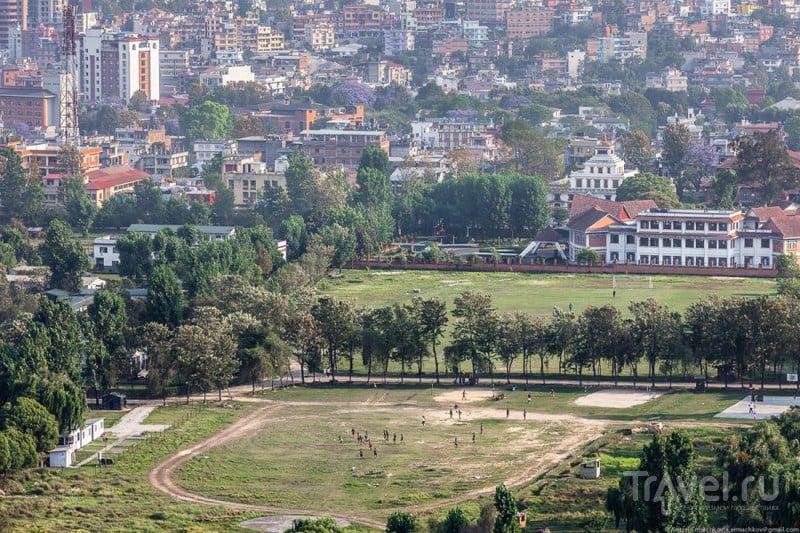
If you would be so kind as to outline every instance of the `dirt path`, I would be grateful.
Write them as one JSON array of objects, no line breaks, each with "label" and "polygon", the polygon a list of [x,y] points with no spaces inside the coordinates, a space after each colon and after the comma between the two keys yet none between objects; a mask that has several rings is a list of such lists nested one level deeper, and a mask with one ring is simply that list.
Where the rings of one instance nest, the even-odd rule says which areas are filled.
[{"label": "dirt path", "polygon": [[[185,462],[211,449],[239,439],[258,430],[268,422],[272,415],[289,404],[264,401],[264,405],[255,409],[215,435],[181,450],[157,464],[150,472],[148,478],[151,485],[160,491],[178,500],[204,505],[226,507],[232,509],[261,512],[273,514],[320,515],[319,509],[291,509],[227,501],[207,497],[189,491],[179,486],[173,479],[174,474]],[[531,413],[531,419],[567,422],[577,429],[544,455],[538,455],[532,466],[521,469],[505,481],[506,485],[512,488],[524,485],[553,468],[577,450],[600,437],[607,426],[607,421],[582,419],[569,415],[535,415]],[[496,488],[492,485],[465,493],[453,498],[406,508],[418,512],[455,504],[492,493]],[[379,529],[385,529],[385,523],[361,515],[323,513],[327,515]],[[505,410],[481,409],[473,413],[488,417],[505,418]],[[381,396],[376,396],[364,403],[372,407],[383,405]],[[304,405],[317,402],[299,402]]]},{"label": "dirt path", "polygon": [[[319,514],[317,510],[301,509],[289,509],[232,502],[205,497],[185,490],[173,481],[173,476],[176,470],[187,461],[201,453],[252,433],[264,424],[271,412],[280,409],[283,405],[269,404],[254,410],[252,413],[244,416],[215,435],[180,451],[157,464],[149,473],[148,480],[153,487],[166,494],[178,500],[197,504],[219,506],[240,510],[264,512],[266,514],[286,514],[309,515]],[[326,513],[324,514],[381,529],[385,529],[385,523],[362,517]]]}]

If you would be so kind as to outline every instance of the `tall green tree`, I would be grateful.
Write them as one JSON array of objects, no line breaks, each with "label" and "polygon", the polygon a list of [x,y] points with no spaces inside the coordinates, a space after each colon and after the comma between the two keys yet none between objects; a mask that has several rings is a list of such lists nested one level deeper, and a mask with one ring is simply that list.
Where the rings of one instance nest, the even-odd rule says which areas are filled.
[{"label": "tall green tree", "polygon": [[50,268],[51,274],[50,283],[52,287],[65,290],[69,292],[76,292],[80,287],[80,280],[82,272],[90,267],[90,259],[80,243],[73,235],[71,230],[67,224],[59,220],[53,220],[49,225],[45,233],[45,238],[39,250],[43,263]]},{"label": "tall green tree", "polygon": [[86,237],[97,213],[97,206],[87,195],[86,188],[83,178],[79,177],[61,179],[61,185],[64,190],[64,196],[67,219],[71,227]]},{"label": "tall green tree", "polygon": [[544,137],[535,130],[526,122],[522,120],[513,120],[506,123],[501,130],[500,138],[508,149],[508,160],[507,165],[510,170],[521,174],[538,176],[548,183],[562,175],[563,171],[563,159],[554,142]]},{"label": "tall green tree", "polygon": [[181,117],[181,124],[184,132],[190,142],[200,139],[225,139],[230,138],[233,131],[233,119],[227,106],[208,100],[207,100],[193,107]]},{"label": "tall green tree", "polygon": [[181,283],[172,267],[168,265],[162,264],[155,267],[149,279],[148,294],[146,304],[146,313],[149,321],[161,323],[173,328],[178,326],[182,319],[184,304],[184,298]]},{"label": "tall green tree", "polygon": [[521,530],[518,517],[518,506],[516,498],[510,490],[502,484],[496,487],[494,498],[494,506],[496,510],[496,515],[492,530],[492,533],[519,533]]},{"label": "tall green tree", "polygon": [[454,299],[454,307],[452,314],[457,320],[452,336],[455,343],[459,344],[472,362],[473,372],[478,372],[488,370],[493,373],[493,363],[492,358],[495,351],[499,324],[496,311],[492,304],[491,295],[478,291],[466,291]]},{"label": "tall green tree", "polygon": [[637,169],[641,172],[647,172],[652,168],[653,154],[650,137],[644,132],[640,130],[636,130],[625,136],[624,141],[623,157],[626,163],[626,168]]},{"label": "tall green tree", "polygon": [[57,166],[59,173],[67,177],[82,177],[84,174],[82,166],[82,155],[79,148],[74,145],[68,144],[64,144],[59,148]]},{"label": "tall green tree", "polygon": [[736,168],[737,174],[743,183],[754,183],[757,188],[757,200],[763,205],[767,205],[772,201],[780,198],[784,190],[795,186],[800,180],[800,169],[796,168],[791,160],[776,131],[758,132],[739,139],[736,160]]},{"label": "tall green tree", "polygon": [[418,529],[418,521],[412,514],[398,510],[390,515],[387,520],[386,533],[415,533]]},{"label": "tall green tree", "polygon": [[[609,496],[614,492],[616,497],[607,499],[607,506],[615,515],[617,522],[624,516],[627,530],[662,532],[690,529],[705,529],[708,524],[708,510],[700,489],[695,463],[696,454],[691,439],[679,432],[673,432],[667,436],[655,435],[650,443],[643,448],[639,468],[635,480],[630,477],[620,479],[619,490],[609,489]],[[619,503],[608,505],[615,499]]]},{"label": "tall green tree", "polygon": [[6,403],[0,410],[0,425],[1,429],[15,428],[21,432],[30,435],[34,440],[36,451],[41,452],[48,451],[54,447],[58,440],[58,423],[54,416],[44,407],[35,400],[27,397],[19,397],[13,403]]},{"label": "tall green tree", "polygon": [[27,223],[32,223],[38,218],[43,208],[43,201],[42,182],[40,176],[29,176],[23,167],[21,158],[12,147],[4,146],[0,148],[0,189],[2,189],[2,195],[0,199],[6,219],[18,218]]},{"label": "tall green tree", "polygon": [[669,179],[649,173],[643,173],[626,179],[622,182],[617,190],[616,197],[617,201],[621,201],[650,199],[656,202],[660,207],[677,207],[681,204],[676,193],[675,187]]},{"label": "tall green tree", "polygon": [[691,141],[691,134],[688,128],[682,124],[670,124],[666,126],[663,135],[663,144],[661,160],[666,171],[672,176],[679,176],[680,172],[681,162],[683,161]]},{"label": "tall green tree", "polygon": [[417,320],[421,328],[421,333],[424,339],[431,347],[431,351],[434,358],[436,383],[439,384],[439,361],[437,351],[439,340],[444,335],[444,329],[448,322],[446,304],[443,300],[436,298],[425,299],[417,296],[412,302]]},{"label": "tall green tree", "polygon": [[680,314],[670,311],[666,305],[661,304],[650,298],[644,301],[633,302],[628,306],[633,317],[632,334],[636,349],[640,355],[645,357],[648,363],[648,368],[651,385],[655,387],[655,378],[657,363],[661,361],[670,361],[675,354],[680,343],[681,323]]}]

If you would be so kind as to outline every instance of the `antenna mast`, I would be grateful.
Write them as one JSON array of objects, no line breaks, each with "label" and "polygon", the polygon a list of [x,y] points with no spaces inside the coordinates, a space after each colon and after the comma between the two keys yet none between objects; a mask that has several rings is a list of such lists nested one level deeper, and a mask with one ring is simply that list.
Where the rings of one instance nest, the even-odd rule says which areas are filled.
[{"label": "antenna mast", "polygon": [[77,75],[77,56],[75,23],[76,5],[66,5],[64,9],[64,26],[61,47],[62,71],[62,77],[59,84],[60,88],[59,100],[60,104],[61,132],[62,144],[68,144],[79,145],[80,139],[78,120]]}]

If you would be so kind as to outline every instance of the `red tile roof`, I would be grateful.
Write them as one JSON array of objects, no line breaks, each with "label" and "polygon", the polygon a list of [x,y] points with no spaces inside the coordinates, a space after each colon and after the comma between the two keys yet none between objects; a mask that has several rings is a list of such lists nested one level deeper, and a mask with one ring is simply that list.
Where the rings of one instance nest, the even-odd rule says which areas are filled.
[{"label": "red tile roof", "polygon": [[594,207],[575,218],[570,220],[568,224],[568,228],[575,231],[586,232],[591,230],[597,223],[606,218],[610,218],[612,223],[621,223],[620,219],[596,207]]},{"label": "red tile roof", "polygon": [[570,220],[593,208],[597,208],[614,216],[622,221],[634,218],[642,211],[659,207],[653,200],[640,200],[617,202],[591,196],[587,195],[575,194],[573,197],[570,212]]},{"label": "red tile roof", "polygon": [[785,239],[792,238],[800,238],[800,217],[783,215],[778,217],[773,217],[768,220],[763,227],[771,230],[778,235]]},{"label": "red tile roof", "polygon": [[149,178],[148,174],[140,170],[125,166],[116,166],[101,169],[87,173],[88,182],[86,186],[86,190],[94,190],[105,189],[111,187],[145,180]]},{"label": "red tile roof", "polygon": [[759,222],[762,223],[768,220],[772,217],[779,217],[786,216],[784,212],[780,207],[774,206],[768,207],[758,207],[750,209],[747,214],[757,217]]}]

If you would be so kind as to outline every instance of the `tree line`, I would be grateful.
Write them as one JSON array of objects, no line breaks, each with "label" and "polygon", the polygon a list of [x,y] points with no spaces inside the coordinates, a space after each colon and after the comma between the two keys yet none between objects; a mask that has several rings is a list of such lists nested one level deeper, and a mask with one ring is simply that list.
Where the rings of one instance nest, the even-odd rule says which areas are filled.
[{"label": "tree line", "polygon": [[[617,486],[608,488],[605,507],[613,516],[617,529],[623,521],[626,531],[670,531],[678,529],[707,529],[711,505],[724,512],[725,524],[735,528],[776,528],[796,526],[800,521],[797,504],[800,494],[800,408],[794,407],[775,418],[760,421],[739,434],[728,438],[714,450],[715,464],[706,466],[704,473],[698,465],[695,447],[687,435],[677,431],[666,436],[656,435],[642,450],[638,471],[622,477]],[[702,473],[712,476],[700,479]]]}]

